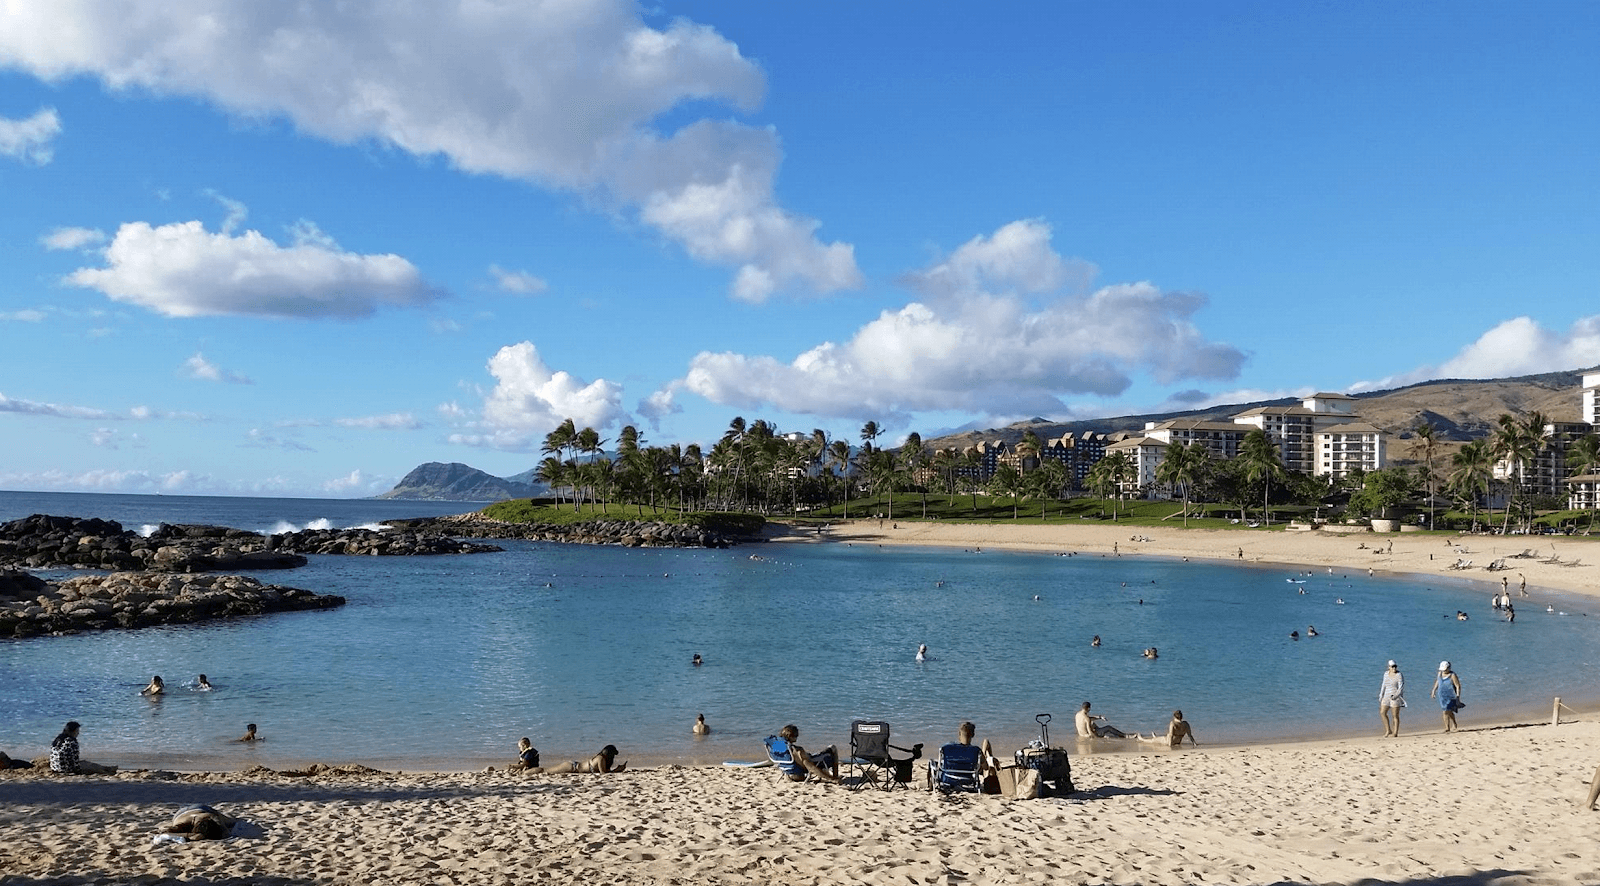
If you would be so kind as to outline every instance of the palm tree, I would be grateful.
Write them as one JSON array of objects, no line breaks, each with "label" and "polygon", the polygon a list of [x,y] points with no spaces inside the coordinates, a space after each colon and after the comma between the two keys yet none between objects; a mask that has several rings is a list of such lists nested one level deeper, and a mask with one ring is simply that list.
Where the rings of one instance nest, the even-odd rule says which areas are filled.
[{"label": "palm tree", "polygon": [[1508,532],[1510,521],[1522,482],[1522,466],[1534,455],[1534,439],[1528,432],[1528,426],[1508,414],[1502,414],[1498,420],[1498,426],[1490,445],[1494,456],[1508,464],[1508,497],[1503,532]]},{"label": "palm tree", "polygon": [[1156,480],[1182,489],[1183,523],[1186,529],[1190,494],[1210,456],[1210,450],[1199,442],[1187,446],[1173,441],[1165,449],[1163,459],[1156,472]]},{"label": "palm tree", "polygon": [[1494,457],[1491,448],[1485,440],[1473,440],[1462,446],[1451,458],[1452,469],[1448,482],[1457,495],[1470,502],[1472,525],[1476,529],[1477,508],[1480,494],[1486,494],[1492,481]]},{"label": "palm tree", "polygon": [[[1574,477],[1596,472],[1600,467],[1600,435],[1589,433],[1573,442],[1569,447],[1566,454],[1569,477]],[[1596,508],[1590,507],[1589,527],[1592,531]]]},{"label": "palm tree", "polygon": [[[574,435],[571,445],[574,449],[588,457],[586,468],[595,464],[600,457],[605,440],[601,439],[597,431],[587,426]],[[590,478],[589,493],[591,512],[595,502],[601,471],[591,469],[583,472],[584,476]],[[575,502],[575,511],[578,503]]]},{"label": "palm tree", "polygon": [[1028,470],[1028,462],[1033,461],[1038,462],[1044,447],[1042,440],[1034,430],[1028,428],[1015,448],[1018,459],[1018,471],[1025,474]]},{"label": "palm tree", "polygon": [[1090,475],[1091,487],[1098,489],[1103,499],[1107,490],[1114,492],[1113,505],[1113,518],[1115,522],[1120,516],[1120,502],[1123,496],[1123,489],[1134,471],[1134,464],[1126,452],[1118,451],[1105,456],[1095,463]]},{"label": "palm tree", "polygon": [[888,500],[887,513],[888,519],[893,519],[893,501],[894,493],[901,484],[906,474],[904,467],[895,451],[889,450],[877,450],[865,453],[866,472],[875,494],[886,494]]},{"label": "palm tree", "polygon": [[1429,508],[1428,529],[1434,529],[1434,457],[1436,446],[1436,427],[1430,422],[1425,420],[1414,429],[1414,433],[1423,443],[1425,470],[1424,478],[1426,482],[1429,500]]},{"label": "palm tree", "polygon": [[1019,512],[1019,503],[1025,487],[1021,473],[1008,464],[1001,463],[997,468],[989,484],[989,490],[993,495],[1002,496],[1009,496],[1013,498],[1013,519],[1017,519]]},{"label": "palm tree", "polygon": [[565,464],[558,458],[552,455],[543,459],[536,468],[535,478],[557,494],[558,507],[560,500],[559,489],[569,482],[570,475]]},{"label": "palm tree", "polygon": [[1265,522],[1270,526],[1270,483],[1273,478],[1282,478],[1285,474],[1280,449],[1262,429],[1256,428],[1247,433],[1240,446],[1239,455],[1244,467],[1247,480],[1254,482],[1259,479],[1264,482],[1263,502]]},{"label": "palm tree", "polygon": [[912,484],[921,489],[922,507],[922,518],[927,519],[927,485],[917,481],[917,474],[928,462],[928,453],[918,432],[911,432],[899,449],[900,461]]},{"label": "palm tree", "polygon": [[1041,520],[1047,520],[1046,508],[1050,500],[1059,498],[1061,490],[1065,487],[1068,481],[1068,470],[1060,461],[1052,459],[1042,461],[1040,467],[1029,476],[1029,485],[1030,493],[1038,496],[1041,503]]},{"label": "palm tree", "polygon": [[851,464],[851,452],[849,444],[845,440],[835,439],[829,447],[828,456],[830,462],[838,467],[843,489],[843,518],[848,520],[849,493],[851,480],[849,475]]},{"label": "palm tree", "polygon": [[744,444],[748,428],[744,418],[737,415],[730,423],[722,438],[721,442],[726,445],[728,454],[733,462],[734,470],[734,484],[739,492],[741,509],[743,509],[745,498],[743,482],[744,460]]},{"label": "palm tree", "polygon": [[[543,454],[555,458],[558,464],[564,463],[566,450],[572,446],[577,433],[573,419],[567,417],[558,427],[547,434],[540,449]],[[556,504],[560,505],[560,497],[558,492]]]}]

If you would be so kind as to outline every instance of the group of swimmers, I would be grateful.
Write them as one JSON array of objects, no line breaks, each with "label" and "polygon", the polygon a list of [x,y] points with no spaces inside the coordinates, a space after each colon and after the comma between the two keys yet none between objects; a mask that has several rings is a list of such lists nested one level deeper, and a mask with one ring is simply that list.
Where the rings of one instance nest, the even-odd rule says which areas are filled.
[{"label": "group of swimmers", "polygon": [[[165,683],[160,675],[154,675],[148,685],[139,693],[144,696],[151,697],[163,695],[166,691]],[[192,687],[193,691],[212,691],[213,687],[209,682],[206,674],[200,673]]]}]

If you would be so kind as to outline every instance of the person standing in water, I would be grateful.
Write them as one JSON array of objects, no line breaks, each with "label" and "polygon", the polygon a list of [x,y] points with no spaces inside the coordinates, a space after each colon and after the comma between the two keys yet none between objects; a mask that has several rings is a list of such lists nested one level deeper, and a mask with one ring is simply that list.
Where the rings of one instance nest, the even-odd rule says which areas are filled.
[{"label": "person standing in water", "polygon": [[141,691],[140,695],[151,696],[157,696],[164,693],[164,684],[160,675],[155,675],[147,686]]},{"label": "person standing in water", "polygon": [[1394,660],[1389,660],[1381,682],[1379,696],[1380,710],[1385,726],[1385,737],[1398,737],[1400,726],[1400,711],[1406,705],[1403,698],[1404,684],[1403,677]]},{"label": "person standing in water", "polygon": [[928,648],[926,644],[921,644],[916,654],[916,662],[923,662],[926,660]]}]

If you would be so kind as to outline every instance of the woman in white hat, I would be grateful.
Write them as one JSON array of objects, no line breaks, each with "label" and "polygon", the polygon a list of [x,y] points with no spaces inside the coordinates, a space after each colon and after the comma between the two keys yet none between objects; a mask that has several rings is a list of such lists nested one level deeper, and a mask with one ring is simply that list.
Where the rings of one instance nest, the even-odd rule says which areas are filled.
[{"label": "woman in white hat", "polygon": [[1444,728],[1446,732],[1458,731],[1455,714],[1457,710],[1464,706],[1460,700],[1460,682],[1458,676],[1453,672],[1449,661],[1441,661],[1435,683],[1429,696],[1437,698],[1441,706]]},{"label": "woman in white hat", "polygon": [[1385,737],[1399,737],[1401,707],[1406,706],[1403,698],[1404,684],[1403,677],[1394,660],[1389,660],[1382,681],[1379,694],[1380,710],[1385,726]]}]

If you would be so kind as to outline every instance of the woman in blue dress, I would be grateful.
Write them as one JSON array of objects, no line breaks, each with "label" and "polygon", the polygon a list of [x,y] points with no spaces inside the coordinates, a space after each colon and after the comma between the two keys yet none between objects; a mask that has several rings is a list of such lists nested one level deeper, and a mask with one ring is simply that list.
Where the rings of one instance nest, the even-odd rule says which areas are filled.
[{"label": "woman in blue dress", "polygon": [[1460,682],[1458,676],[1453,672],[1449,661],[1441,661],[1435,683],[1430,695],[1437,698],[1441,706],[1444,728],[1446,732],[1458,731],[1455,713],[1459,708],[1464,706],[1460,701]]}]

